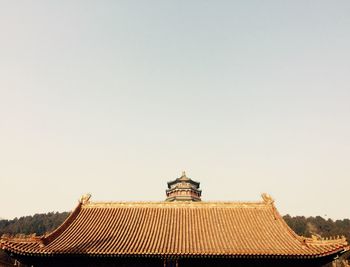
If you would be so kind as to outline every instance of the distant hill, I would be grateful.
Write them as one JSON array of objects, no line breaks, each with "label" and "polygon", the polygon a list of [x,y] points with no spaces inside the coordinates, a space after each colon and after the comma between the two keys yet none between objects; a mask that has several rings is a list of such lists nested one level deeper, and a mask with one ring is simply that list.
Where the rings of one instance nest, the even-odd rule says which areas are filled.
[{"label": "distant hill", "polygon": [[28,216],[12,219],[14,220],[0,220],[0,236],[3,234],[31,234],[35,233],[38,235],[42,235],[47,232],[51,231],[60,225],[65,219],[69,214],[69,212],[51,212],[46,214],[36,214],[32,216]]},{"label": "distant hill", "polygon": [[350,240],[350,219],[337,220],[333,221],[332,219],[327,219],[327,220],[320,216],[312,217],[297,216],[293,217],[286,215],[283,217],[286,222],[297,234],[309,237],[312,235],[319,235],[323,237],[333,237],[338,235],[342,237],[342,235],[346,237],[349,242]]},{"label": "distant hill", "polygon": [[[286,222],[297,234],[309,237],[312,235],[320,235],[323,237],[339,236],[344,235],[350,241],[350,219],[337,220],[325,219],[319,216],[314,217],[294,216],[286,215],[283,217]],[[0,220],[0,236],[3,234],[31,234],[35,233],[38,235],[42,235],[55,229],[66,219],[70,212],[51,212],[46,214],[36,214],[32,216],[28,216],[12,219],[14,220]]]}]

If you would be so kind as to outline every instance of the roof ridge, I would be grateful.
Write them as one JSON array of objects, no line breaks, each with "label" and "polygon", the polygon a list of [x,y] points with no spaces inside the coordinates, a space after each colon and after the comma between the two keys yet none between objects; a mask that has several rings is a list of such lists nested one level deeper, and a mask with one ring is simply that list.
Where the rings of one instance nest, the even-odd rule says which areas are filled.
[{"label": "roof ridge", "polygon": [[43,243],[43,245],[46,245],[53,241],[53,240],[61,234],[64,230],[68,228],[70,224],[74,221],[80,212],[83,205],[85,205],[84,202],[80,201],[79,202],[77,206],[71,213],[63,222],[60,226],[51,232],[47,234],[44,235],[41,239]]},{"label": "roof ridge", "polygon": [[292,237],[297,239],[303,245],[305,245],[305,237],[299,235],[288,225],[279,212],[274,203],[274,200],[273,202],[269,202],[270,206],[271,205],[275,219],[281,222],[282,226]]},{"label": "roof ridge", "polygon": [[304,245],[309,245],[330,244],[341,244],[345,246],[349,244],[347,241],[345,236],[340,236],[340,238],[338,234],[337,238],[333,237],[325,238],[319,237],[312,235],[312,238],[299,235],[289,226],[280,214],[279,212],[273,203],[272,204],[273,210],[274,213],[282,223],[282,226],[294,237]]},{"label": "roof ridge", "polygon": [[257,206],[262,207],[267,207],[270,205],[262,201],[252,202],[230,202],[224,201],[206,202],[180,201],[175,202],[157,201],[159,202],[153,201],[122,201],[118,202],[112,201],[114,202],[89,202],[82,205],[82,208],[102,207],[115,206],[138,206],[161,207],[185,207],[183,206],[200,208],[201,207],[216,207],[214,206],[229,207],[237,206],[246,207],[250,207],[248,206],[255,207]]},{"label": "roof ridge", "polygon": [[267,204],[266,202],[262,201],[204,201],[198,202],[186,201],[178,202],[158,201],[93,201],[91,202],[85,203],[82,205],[99,204],[163,204],[167,205],[184,204],[184,205],[189,204],[199,205],[212,204]]},{"label": "roof ridge", "polygon": [[8,241],[25,242],[37,242],[41,240],[42,236],[37,236],[36,233],[30,234],[23,234],[19,233],[17,234],[3,234],[0,238],[0,242]]},{"label": "roof ridge", "polygon": [[274,199],[270,195],[265,193],[261,194],[262,200],[248,201],[228,201],[218,200],[200,201],[196,202],[192,201],[180,201],[174,202],[161,200],[159,201],[138,201],[140,200],[132,201],[122,201],[124,200],[118,201],[90,201],[92,195],[88,193],[82,196],[79,201],[83,206],[96,205],[107,204],[105,205],[120,204],[153,204],[157,205],[161,204],[168,205],[201,205],[224,204],[247,205],[270,205],[274,203]]},{"label": "roof ridge", "polygon": [[338,236],[340,235],[335,236],[325,237],[320,237],[313,235],[312,234],[311,238],[306,238],[307,242],[315,244],[322,244],[326,243],[328,244],[341,243],[345,245],[346,245],[349,243],[344,235]]}]

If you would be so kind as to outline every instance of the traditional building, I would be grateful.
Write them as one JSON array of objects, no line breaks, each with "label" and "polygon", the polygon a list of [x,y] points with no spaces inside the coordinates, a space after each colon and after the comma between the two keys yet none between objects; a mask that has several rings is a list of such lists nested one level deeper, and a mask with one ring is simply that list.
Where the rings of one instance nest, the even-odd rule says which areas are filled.
[{"label": "traditional building", "polygon": [[310,238],[299,236],[292,231],[284,221],[275,207],[273,199],[266,194],[262,194],[262,202],[202,202],[199,183],[193,181],[184,174],[168,184],[166,201],[160,202],[90,202],[90,195],[83,196],[77,206],[63,224],[51,233],[38,237],[22,238],[4,237],[0,240],[2,249],[19,262],[32,266],[172,266],[176,267],[189,266],[299,266],[325,266],[349,250],[349,246],[344,237],[326,240],[314,237]]},{"label": "traditional building", "polygon": [[199,189],[200,183],[195,181],[194,181],[186,176],[185,172],[183,172],[181,177],[167,183],[169,188],[165,191],[167,196],[166,201],[201,201],[201,190]]}]

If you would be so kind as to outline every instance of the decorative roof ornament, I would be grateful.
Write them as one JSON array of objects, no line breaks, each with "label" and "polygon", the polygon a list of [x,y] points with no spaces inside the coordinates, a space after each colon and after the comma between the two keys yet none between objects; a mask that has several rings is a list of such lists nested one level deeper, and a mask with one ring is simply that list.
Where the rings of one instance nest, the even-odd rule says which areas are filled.
[{"label": "decorative roof ornament", "polygon": [[79,203],[84,204],[82,205],[87,204],[90,202],[91,194],[89,193],[82,195],[79,200]]},{"label": "decorative roof ornament", "polygon": [[322,240],[322,238],[319,234],[315,233],[312,233],[311,236],[312,240],[316,241],[321,240]]},{"label": "decorative roof ornament", "polygon": [[180,178],[177,178],[182,181],[188,181],[191,179],[186,176],[186,172],[184,171],[183,170],[182,175]]},{"label": "decorative roof ornament", "polygon": [[264,202],[264,203],[268,204],[272,204],[274,203],[274,199],[268,194],[266,193],[262,193],[261,196]]}]

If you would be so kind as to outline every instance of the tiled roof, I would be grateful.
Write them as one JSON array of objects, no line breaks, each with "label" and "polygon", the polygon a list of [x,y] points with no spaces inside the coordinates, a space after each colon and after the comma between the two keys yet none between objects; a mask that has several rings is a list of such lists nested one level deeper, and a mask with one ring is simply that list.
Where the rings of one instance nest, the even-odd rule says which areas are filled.
[{"label": "tiled roof", "polygon": [[1,242],[2,248],[10,252],[26,255],[50,256],[55,255],[74,255],[81,254],[91,256],[144,256],[167,257],[171,256],[184,257],[273,257],[286,257],[309,258],[320,257],[341,252],[349,249],[348,244],[344,238],[329,240],[319,240],[297,236],[286,224],[278,213],[273,203],[267,198],[262,202],[245,203],[241,202],[194,202],[100,203],[81,202],[64,223],[48,236],[25,239],[3,238]]}]

